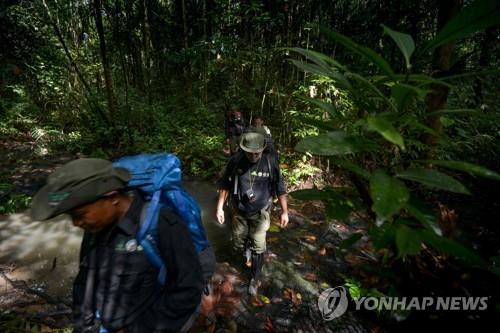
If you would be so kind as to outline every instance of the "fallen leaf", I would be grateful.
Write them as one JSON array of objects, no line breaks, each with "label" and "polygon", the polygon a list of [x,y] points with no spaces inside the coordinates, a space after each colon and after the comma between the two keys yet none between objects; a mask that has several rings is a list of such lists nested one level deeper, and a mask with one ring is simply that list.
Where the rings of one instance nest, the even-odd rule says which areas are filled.
[{"label": "fallen leaf", "polygon": [[362,263],[362,260],[358,257],[351,254],[347,254],[344,258],[345,261],[349,264],[353,266],[356,266]]},{"label": "fallen leaf", "polygon": [[266,304],[269,304],[270,303],[270,299],[267,297],[263,295],[259,295],[260,300]]},{"label": "fallen leaf", "polygon": [[311,242],[317,241],[315,240],[317,239],[316,236],[312,235],[307,235],[303,238],[307,239],[305,240]]},{"label": "fallen leaf", "polygon": [[283,292],[283,293],[285,299],[289,299],[293,304],[297,306],[301,304],[302,302],[302,297],[300,294],[300,293],[295,292],[293,289],[289,288],[285,288]]},{"label": "fallen leaf", "polygon": [[270,333],[274,333],[277,331],[274,328],[274,326],[271,317],[267,316],[266,315],[265,330],[265,331]]},{"label": "fallen leaf", "polygon": [[251,305],[255,307],[262,307],[266,304],[260,300],[260,299],[256,297],[252,297],[250,301]]},{"label": "fallen leaf", "polygon": [[234,288],[231,282],[226,280],[221,286],[221,291],[223,295],[230,295]]},{"label": "fallen leaf", "polygon": [[328,283],[324,282],[323,283],[322,282],[320,286],[322,289],[326,289],[330,288],[330,285]]},{"label": "fallen leaf", "polygon": [[307,274],[306,274],[304,278],[309,281],[310,281],[314,282],[318,280],[318,278],[316,274],[311,272]]}]

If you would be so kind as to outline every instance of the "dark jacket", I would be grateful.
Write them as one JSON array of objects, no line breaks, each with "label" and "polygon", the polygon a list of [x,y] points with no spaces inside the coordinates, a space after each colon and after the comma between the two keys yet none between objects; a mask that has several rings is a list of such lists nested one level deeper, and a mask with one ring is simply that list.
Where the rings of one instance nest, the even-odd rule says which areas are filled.
[{"label": "dark jacket", "polygon": [[[251,215],[257,213],[258,211],[269,207],[271,197],[286,194],[286,188],[277,161],[273,155],[264,152],[261,158],[257,163],[250,163],[243,152],[239,151],[229,159],[225,172],[219,183],[219,188],[229,191],[233,201],[233,205],[246,214]],[[251,200],[248,196],[250,189],[254,197]]]},{"label": "dark jacket", "polygon": [[[136,245],[135,236],[138,229],[143,201],[137,192],[130,208],[124,217],[112,228],[94,235],[85,233],[80,254],[80,269],[74,283],[73,298],[73,308],[75,323],[75,332],[95,332],[101,323],[110,332],[126,327],[126,332],[178,332],[197,308],[200,302],[203,283],[201,267],[188,230],[184,223],[175,215],[164,210],[160,211],[158,227],[159,251],[167,267],[168,279],[166,286],[162,288],[158,282],[158,270],[150,263],[141,247]],[[101,321],[95,316],[98,311]]]}]

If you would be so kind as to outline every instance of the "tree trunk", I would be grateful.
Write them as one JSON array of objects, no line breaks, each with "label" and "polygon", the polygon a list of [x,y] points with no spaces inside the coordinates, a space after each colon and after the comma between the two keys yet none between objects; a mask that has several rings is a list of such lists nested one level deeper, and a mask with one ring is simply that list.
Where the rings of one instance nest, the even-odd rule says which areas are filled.
[{"label": "tree trunk", "polygon": [[[491,51],[494,45],[496,39],[498,35],[498,28],[488,28],[485,32],[480,44],[479,68],[486,68],[490,64],[491,58]],[[476,77],[473,85],[474,95],[474,104],[476,105],[471,105],[471,107],[480,107],[483,102],[483,79],[479,77]]]},{"label": "tree trunk", "polygon": [[[455,45],[454,43],[448,43],[437,48],[434,52],[433,68],[434,70],[433,77],[439,77],[446,76],[451,68],[451,64],[452,56]],[[450,19],[457,15],[461,8],[461,0],[443,0],[439,2],[437,27],[437,31],[440,31]],[[427,111],[429,113],[445,108],[449,91],[448,87],[443,85],[435,84],[429,94],[426,101]],[[435,148],[442,132],[442,126],[439,115],[434,115],[427,118],[427,125],[436,133],[432,134],[427,134],[424,138],[424,142],[429,145],[428,158],[433,158],[435,154]]]},{"label": "tree trunk", "polygon": [[111,120],[114,120],[116,116],[116,99],[114,93],[113,84],[110,67],[107,57],[105,39],[102,18],[102,9],[100,0],[94,0],[94,10],[96,26],[99,38],[101,59],[103,67],[107,98],[108,102],[108,108]]},{"label": "tree trunk", "polygon": [[[181,0],[182,17],[183,33],[183,44],[184,52],[187,52],[189,46],[188,41],[188,26],[187,17],[186,0]],[[188,96],[192,96],[192,90],[191,73],[190,62],[186,60],[184,67],[184,75],[186,87],[186,91],[188,95]]]},{"label": "tree trunk", "polygon": [[88,100],[90,107],[94,109],[104,122],[109,125],[109,120],[108,118],[96,102],[89,85],[80,71],[69,50],[62,35],[59,25],[53,18],[50,10],[45,0],[41,0],[46,10],[47,14],[57,36],[71,65],[74,69],[78,77],[84,86],[86,91],[88,95]]},{"label": "tree trunk", "polygon": [[152,101],[151,88],[151,71],[152,67],[151,48],[152,50],[151,40],[150,25],[148,11],[148,0],[143,0],[142,5],[143,3],[143,41],[144,55],[143,57],[145,82],[149,105]]}]

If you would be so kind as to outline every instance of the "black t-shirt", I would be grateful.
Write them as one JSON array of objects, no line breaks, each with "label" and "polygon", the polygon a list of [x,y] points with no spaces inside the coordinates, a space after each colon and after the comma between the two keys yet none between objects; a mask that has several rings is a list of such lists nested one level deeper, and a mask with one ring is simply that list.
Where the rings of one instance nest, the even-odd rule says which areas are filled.
[{"label": "black t-shirt", "polygon": [[281,195],[286,193],[284,182],[276,163],[271,160],[274,158],[264,153],[260,160],[255,163],[251,163],[244,154],[240,152],[232,157],[228,163],[225,174],[220,182],[220,188],[230,191],[232,196],[234,205],[240,210],[250,215],[254,214],[263,209],[267,208],[273,195]]}]

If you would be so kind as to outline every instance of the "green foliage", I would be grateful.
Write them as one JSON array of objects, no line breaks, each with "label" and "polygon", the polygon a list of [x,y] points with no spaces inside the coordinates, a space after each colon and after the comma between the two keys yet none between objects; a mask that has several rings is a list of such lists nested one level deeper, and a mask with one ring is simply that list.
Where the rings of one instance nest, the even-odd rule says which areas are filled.
[{"label": "green foliage", "polygon": [[499,23],[498,18],[500,15],[500,6],[497,0],[476,0],[464,10],[450,20],[429,43],[424,46],[421,52],[423,53],[434,49],[445,44],[465,37],[474,32],[482,30],[492,26],[498,26]]},{"label": "green foliage", "polygon": [[354,299],[358,299],[361,297],[374,297],[379,298],[385,296],[384,294],[375,288],[366,288],[362,287],[361,282],[353,278],[348,277],[344,276],[344,281],[345,279],[344,286],[348,289],[350,296]]},{"label": "green foliage", "polygon": [[[335,126],[345,131],[328,130],[328,125],[318,126],[319,134],[304,137],[295,147],[296,151],[332,157],[333,162],[351,172],[357,190],[361,193],[369,187],[369,199],[364,199],[365,208],[372,213],[377,222],[371,233],[376,248],[396,249],[399,258],[418,255],[424,243],[438,250],[483,268],[487,267],[484,261],[458,242],[442,237],[438,227],[436,214],[416,197],[422,194],[415,182],[432,189],[462,194],[471,194],[466,186],[443,170],[435,170],[437,166],[498,180],[498,174],[484,167],[468,162],[439,159],[427,162],[434,168],[424,168],[415,166],[421,162],[417,157],[426,155],[433,147],[422,140],[424,134],[440,135],[426,125],[428,115],[421,112],[434,84],[445,85],[453,90],[455,86],[432,78],[422,73],[411,73],[412,65],[411,57],[415,50],[415,44],[411,36],[390,29],[384,25],[384,31],[394,40],[405,60],[407,73],[395,73],[387,60],[370,48],[359,45],[346,36],[322,27],[320,29],[324,34],[350,51],[375,66],[375,76],[371,74],[372,67],[368,73],[356,73],[327,55],[300,49],[291,49],[306,58],[306,62],[294,60],[298,68],[329,79],[332,86],[338,89],[352,101],[351,110],[347,112],[355,117],[348,119],[338,117]],[[477,24],[479,17],[490,17],[485,10],[493,2],[479,1],[468,8],[439,33],[435,39],[422,50],[426,51],[493,24],[488,18],[484,24]],[[299,199],[311,198],[324,201],[338,201],[337,192],[313,190],[298,193]],[[335,107],[319,99],[304,98],[310,103],[331,114],[336,112]],[[457,109],[437,111],[451,115],[463,112],[463,106]],[[348,217],[337,207],[340,212],[344,219]],[[479,10],[475,14],[470,10]]]},{"label": "green foliage", "polygon": [[321,174],[321,169],[311,164],[309,159],[307,155],[303,155],[301,160],[293,159],[292,158],[291,163],[287,168],[283,168],[281,171],[288,184],[292,186],[297,186],[302,182],[312,177],[317,176]]},{"label": "green foliage", "polygon": [[400,172],[396,174],[397,177],[413,181],[418,182],[426,186],[452,192],[464,194],[470,194],[466,187],[458,181],[452,177],[436,170],[419,168],[411,168],[404,171]]},{"label": "green foliage", "polygon": [[[4,198],[2,197],[0,201],[0,214],[6,214],[15,213],[29,208],[31,204],[31,200],[32,200],[31,196],[24,194],[16,194],[12,195],[8,195]],[[0,184],[1,186],[5,184]]]},{"label": "green foliage", "polygon": [[411,67],[411,62],[410,60],[411,56],[415,50],[415,44],[412,37],[410,35],[398,32],[391,29],[384,25],[383,24],[384,32],[392,38],[397,45],[401,51],[405,59],[406,64],[406,68],[409,70]]},{"label": "green foliage", "polygon": [[399,213],[399,212],[405,205],[409,198],[409,192],[405,184],[392,177],[388,176],[383,170],[375,170],[370,177],[370,192],[373,203],[372,209],[380,219],[387,220],[387,219],[392,220],[392,216]]}]

